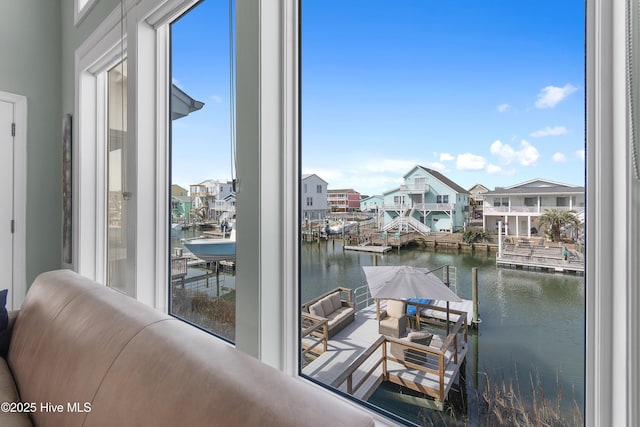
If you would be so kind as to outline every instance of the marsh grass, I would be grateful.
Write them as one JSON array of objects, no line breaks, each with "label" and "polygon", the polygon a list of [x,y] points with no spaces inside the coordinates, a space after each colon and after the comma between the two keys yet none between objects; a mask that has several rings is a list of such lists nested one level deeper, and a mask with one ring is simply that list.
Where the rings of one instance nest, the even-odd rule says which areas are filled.
[{"label": "marsh grass", "polygon": [[219,297],[212,297],[202,293],[190,293],[179,287],[173,287],[172,294],[172,314],[186,320],[214,333],[232,341],[236,340],[235,339],[236,306],[235,301],[235,290]]},{"label": "marsh grass", "polygon": [[479,418],[482,426],[544,427],[549,426],[558,427],[565,427],[584,426],[584,420],[579,407],[574,399],[571,405],[572,409],[571,414],[567,414],[562,408],[563,396],[562,386],[558,378],[555,396],[546,396],[540,377],[537,372],[530,375],[528,386],[531,390],[531,397],[529,401],[523,399],[518,380],[500,381],[494,379],[485,373],[485,382],[484,389],[481,393],[481,401]]}]

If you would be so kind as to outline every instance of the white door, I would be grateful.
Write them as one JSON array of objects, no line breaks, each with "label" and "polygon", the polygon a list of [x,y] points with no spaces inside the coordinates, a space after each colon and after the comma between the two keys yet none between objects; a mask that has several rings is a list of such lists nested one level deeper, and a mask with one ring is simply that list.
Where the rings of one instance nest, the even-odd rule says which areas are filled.
[{"label": "white door", "polygon": [[10,307],[13,279],[14,221],[14,138],[13,134],[14,112],[14,104],[0,100],[0,147],[2,147],[2,154],[0,157],[0,183],[4,189],[2,196],[2,201],[0,211],[0,289],[9,288],[8,305]]}]

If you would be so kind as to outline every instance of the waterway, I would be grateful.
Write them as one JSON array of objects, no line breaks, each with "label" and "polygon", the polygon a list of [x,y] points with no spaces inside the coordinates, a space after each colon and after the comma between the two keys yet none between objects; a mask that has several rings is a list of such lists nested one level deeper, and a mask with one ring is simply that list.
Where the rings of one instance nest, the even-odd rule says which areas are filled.
[{"label": "waterway", "polygon": [[[305,301],[340,285],[354,289],[367,283],[361,267],[373,265],[409,265],[434,269],[446,264],[457,267],[457,294],[464,299],[472,299],[471,281],[472,267],[478,267],[480,328],[470,334],[467,361],[467,395],[465,405],[466,411],[479,407],[476,391],[483,389],[485,374],[496,380],[519,387],[523,400],[532,399],[531,383],[539,380],[547,399],[556,399],[561,389],[563,411],[570,415],[574,401],[583,415],[584,408],[585,289],[584,278],[579,276],[497,268],[495,264],[495,254],[473,253],[416,248],[390,252],[384,255],[375,255],[361,252],[343,251],[339,240],[319,243],[301,243],[301,300]],[[381,388],[369,401],[374,404],[391,410],[417,423],[425,424],[425,419],[434,420],[442,417],[426,414],[420,407],[410,404],[411,399],[399,399],[387,389]],[[473,420],[474,414],[467,414]]]}]

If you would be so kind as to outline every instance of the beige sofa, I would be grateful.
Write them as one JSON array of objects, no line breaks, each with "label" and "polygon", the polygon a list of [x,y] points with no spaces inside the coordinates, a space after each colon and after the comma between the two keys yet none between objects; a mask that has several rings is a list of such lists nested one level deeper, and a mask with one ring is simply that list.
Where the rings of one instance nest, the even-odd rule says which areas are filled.
[{"label": "beige sofa", "polygon": [[18,314],[12,313],[10,324],[10,343],[6,360],[0,357],[0,402],[4,402],[0,412],[0,426],[194,426],[374,426],[369,415],[314,385],[290,377],[237,350],[204,332],[67,270],[41,274],[31,287]]},{"label": "beige sofa", "polygon": [[307,312],[319,318],[327,319],[328,333],[328,338],[332,337],[355,319],[355,309],[352,297],[352,290],[347,288],[337,288],[317,297],[308,302],[303,305],[303,312]]}]

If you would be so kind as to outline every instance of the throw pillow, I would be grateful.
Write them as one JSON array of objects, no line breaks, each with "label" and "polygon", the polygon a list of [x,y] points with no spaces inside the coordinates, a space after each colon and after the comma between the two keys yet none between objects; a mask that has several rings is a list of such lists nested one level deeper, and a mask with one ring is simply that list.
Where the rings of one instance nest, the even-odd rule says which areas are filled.
[{"label": "throw pillow", "polygon": [[0,332],[6,329],[8,325],[8,313],[6,307],[6,302],[8,293],[8,289],[3,289],[5,290],[0,291]]}]

